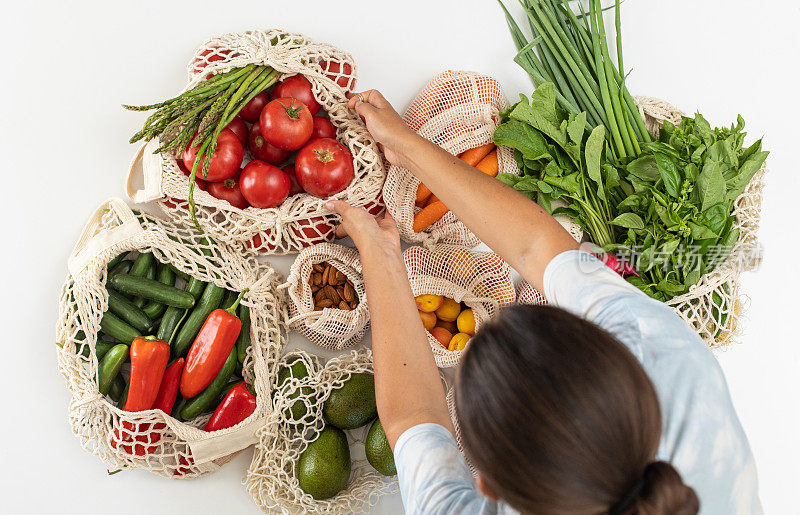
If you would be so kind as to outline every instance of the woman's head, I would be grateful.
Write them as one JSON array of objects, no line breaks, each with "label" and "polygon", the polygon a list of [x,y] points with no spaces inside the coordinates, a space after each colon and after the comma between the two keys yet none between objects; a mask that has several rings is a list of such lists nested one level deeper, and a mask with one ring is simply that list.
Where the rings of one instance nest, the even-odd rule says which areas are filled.
[{"label": "woman's head", "polygon": [[456,410],[465,450],[489,490],[523,513],[602,513],[621,503],[630,492],[631,500],[619,513],[697,513],[698,499],[670,464],[654,461],[661,431],[661,416],[655,389],[638,361],[619,341],[595,325],[558,308],[543,306],[517,306],[505,309],[476,334],[462,360],[457,377]]}]

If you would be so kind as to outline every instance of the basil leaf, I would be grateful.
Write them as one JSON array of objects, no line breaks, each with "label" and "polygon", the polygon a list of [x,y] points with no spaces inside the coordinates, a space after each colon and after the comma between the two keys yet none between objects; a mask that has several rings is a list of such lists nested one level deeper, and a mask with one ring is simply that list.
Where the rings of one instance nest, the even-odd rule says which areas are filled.
[{"label": "basil leaf", "polygon": [[681,179],[674,162],[666,155],[659,152],[654,152],[654,157],[666,190],[668,194],[674,198],[679,198],[680,193]]},{"label": "basil leaf", "polygon": [[641,217],[635,213],[627,212],[619,215],[610,222],[611,224],[616,226],[634,229],[644,229],[644,223]]},{"label": "basil leaf", "polygon": [[701,204],[701,211],[705,211],[711,206],[724,201],[726,190],[726,185],[719,163],[713,162],[707,162],[698,177],[696,186]]},{"label": "basil leaf", "polygon": [[646,154],[628,163],[626,169],[629,174],[644,182],[655,182],[660,176],[655,160],[652,154]]}]

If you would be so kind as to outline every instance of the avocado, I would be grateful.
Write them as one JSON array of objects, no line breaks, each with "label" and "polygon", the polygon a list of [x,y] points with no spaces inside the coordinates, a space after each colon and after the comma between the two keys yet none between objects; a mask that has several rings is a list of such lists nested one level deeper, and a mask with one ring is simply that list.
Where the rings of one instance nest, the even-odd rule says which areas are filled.
[{"label": "avocado", "polygon": [[323,406],[323,414],[327,422],[341,429],[355,429],[366,424],[377,417],[377,411],[375,395],[374,375],[366,373],[354,373],[340,388],[333,390]]},{"label": "avocado", "polygon": [[368,462],[380,473],[386,476],[392,476],[397,473],[392,450],[391,449],[381,423],[380,419],[376,419],[373,423],[368,432],[365,442],[365,451]]},{"label": "avocado", "polygon": [[[304,363],[299,358],[288,366],[281,366],[278,373],[278,389],[280,389],[290,377],[298,379],[302,379],[308,376],[308,372]],[[284,416],[293,421],[301,421],[308,411],[306,405],[301,399],[292,404],[290,408],[285,411]],[[287,395],[289,400],[297,398],[301,395],[308,396],[314,393],[312,387],[301,387],[299,392],[295,391]],[[310,400],[314,401],[313,396]]]},{"label": "avocado", "polygon": [[345,433],[338,428],[327,426],[322,430],[317,439],[310,443],[300,457],[298,465],[298,480],[303,491],[311,495],[315,500],[323,500],[334,496],[346,487],[351,473],[351,463],[349,446]]}]

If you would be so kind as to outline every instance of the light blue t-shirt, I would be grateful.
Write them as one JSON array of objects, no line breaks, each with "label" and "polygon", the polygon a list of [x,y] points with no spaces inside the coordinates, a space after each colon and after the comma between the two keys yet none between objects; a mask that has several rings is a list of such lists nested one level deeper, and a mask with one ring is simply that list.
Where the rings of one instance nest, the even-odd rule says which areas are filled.
[{"label": "light blue t-shirt", "polygon": [[[614,335],[636,356],[654,384],[661,406],[663,428],[656,459],[671,462],[680,473],[685,483],[695,489],[700,501],[700,511],[704,514],[742,514],[761,513],[754,460],[745,435],[735,412],[723,374],[715,358],[696,333],[666,305],[648,297],[590,255],[580,251],[568,251],[554,258],[548,265],[544,275],[544,292],[550,303],[590,320]],[[406,430],[397,441],[394,452],[402,498],[407,514],[491,513],[508,510],[507,506],[496,504],[481,495],[451,433],[438,424],[422,424]]]}]

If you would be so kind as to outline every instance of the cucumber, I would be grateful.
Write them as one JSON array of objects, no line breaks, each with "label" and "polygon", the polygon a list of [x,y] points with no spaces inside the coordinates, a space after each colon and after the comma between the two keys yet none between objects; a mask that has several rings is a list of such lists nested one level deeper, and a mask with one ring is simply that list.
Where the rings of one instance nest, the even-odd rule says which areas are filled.
[{"label": "cucumber", "polygon": [[[95,354],[99,362],[108,352],[112,348],[117,345],[117,343],[99,340],[96,343]],[[88,349],[88,345],[84,348]]]},{"label": "cucumber", "polygon": [[158,330],[156,334],[157,338],[171,344],[172,337],[187,311],[183,309],[170,306],[166,310],[161,319]]},{"label": "cucumber", "polygon": [[111,279],[115,275],[122,273],[129,273],[132,266],[133,262],[129,260],[124,260],[119,263],[108,271],[107,281]]},{"label": "cucumber", "polygon": [[199,299],[201,295],[205,289],[207,283],[193,277],[191,277],[188,282],[185,291],[191,294],[195,300]]},{"label": "cucumber", "polygon": [[226,290],[223,300],[220,305],[220,308],[227,309],[232,306],[238,297],[238,293],[230,290]]},{"label": "cucumber", "polygon": [[115,379],[125,361],[127,361],[129,354],[128,346],[123,344],[118,344],[109,351],[100,362],[98,366],[98,385],[99,391],[102,395],[106,395],[109,391],[112,383]]},{"label": "cucumber", "polygon": [[177,357],[184,356],[188,351],[195,338],[208,317],[220,304],[223,298],[225,290],[209,282],[206,286],[196,306],[191,312],[176,336],[172,346],[172,356]]},{"label": "cucumber", "polygon": [[153,328],[154,324],[151,318],[141,309],[123,295],[113,290],[108,290],[108,302],[109,310],[142,334],[149,334]]},{"label": "cucumber", "polygon": [[136,337],[141,336],[139,332],[112,313],[108,311],[104,313],[100,323],[101,330],[106,334],[128,345],[130,345]]},{"label": "cucumber", "polygon": [[174,287],[166,285],[158,281],[144,277],[138,277],[128,274],[121,274],[113,277],[111,281],[111,287],[122,293],[141,297],[152,300],[171,306],[187,309],[193,307],[195,303],[194,297],[189,293]]},{"label": "cucumber", "polygon": [[[155,270],[154,256],[150,253],[140,253],[137,257],[132,266],[129,274],[136,277],[147,277],[151,274],[151,270],[153,274]],[[143,307],[146,302],[144,298],[136,296],[131,301],[138,307]]]},{"label": "cucumber", "polygon": [[191,281],[191,276],[188,274],[182,271],[173,265],[171,264],[166,265],[171,269],[174,274],[182,279],[187,282]]},{"label": "cucumber", "polygon": [[228,383],[237,362],[236,352],[233,348],[220,371],[211,383],[200,393],[189,400],[180,412],[180,418],[183,420],[189,420],[196,417],[209,409]]},{"label": "cucumber", "polygon": [[[142,308],[148,303],[148,299],[142,296],[135,296],[132,300],[137,307]],[[147,279],[154,280],[156,279],[156,268],[154,264],[150,269],[149,267],[142,277]]]},{"label": "cucumber", "polygon": [[[148,317],[154,320],[161,316],[167,308],[165,304],[155,301],[149,301],[142,309]],[[167,265],[160,265],[157,276],[157,281],[168,286],[175,286],[176,277],[171,268]]]},{"label": "cucumber", "polygon": [[248,306],[239,305],[239,317],[241,321],[241,329],[236,344],[238,362],[242,364],[246,357],[247,350],[251,343],[250,333],[251,329],[250,311]]},{"label": "cucumber", "polygon": [[111,399],[116,402],[119,402],[127,386],[123,376],[120,374],[118,374],[112,383],[108,394]]},{"label": "cucumber", "polygon": [[121,262],[127,253],[128,252],[123,252],[115,257],[107,263],[107,271],[109,271],[113,269],[119,262]]}]

